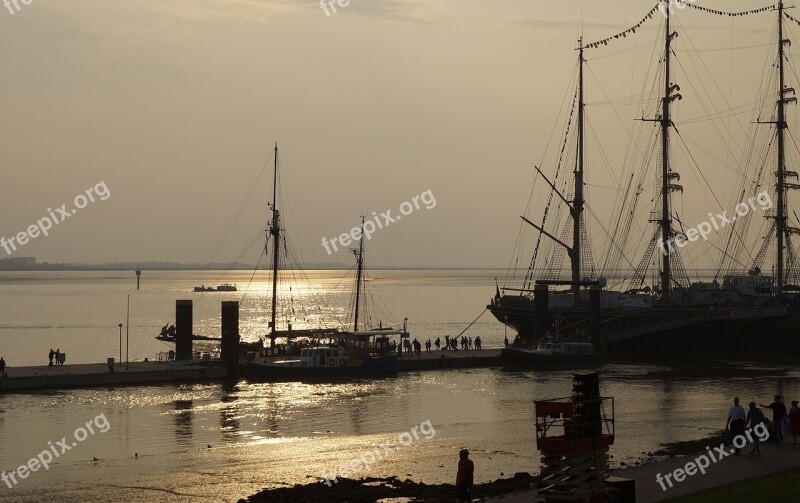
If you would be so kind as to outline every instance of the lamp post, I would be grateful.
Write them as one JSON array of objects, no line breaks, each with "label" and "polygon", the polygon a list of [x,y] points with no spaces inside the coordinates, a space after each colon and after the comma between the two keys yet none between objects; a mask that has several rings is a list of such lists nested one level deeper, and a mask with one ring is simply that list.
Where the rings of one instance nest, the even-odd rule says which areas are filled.
[{"label": "lamp post", "polygon": [[119,363],[121,364],[122,344],[122,330],[123,324],[119,322]]},{"label": "lamp post", "polygon": [[504,346],[507,346],[507,324],[508,316],[506,315],[504,315]]},{"label": "lamp post", "polygon": [[129,331],[130,309],[130,294],[127,297],[127,306],[126,329],[126,370],[128,370],[129,354]]}]

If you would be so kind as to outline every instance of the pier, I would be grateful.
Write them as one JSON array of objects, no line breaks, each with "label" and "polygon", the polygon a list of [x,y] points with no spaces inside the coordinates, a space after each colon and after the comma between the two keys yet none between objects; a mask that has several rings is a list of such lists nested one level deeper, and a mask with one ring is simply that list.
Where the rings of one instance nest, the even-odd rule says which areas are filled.
[{"label": "pier", "polygon": [[207,362],[191,364],[183,364],[171,362],[131,362],[127,364],[116,364],[112,373],[106,364],[81,364],[52,366],[6,367],[6,377],[0,378],[0,392],[6,392],[71,388],[112,387],[116,386],[167,383],[176,383],[180,384],[204,381],[223,380],[229,375],[225,365],[214,365]]},{"label": "pier", "polygon": [[[207,381],[220,381],[228,379],[229,375],[227,367],[223,361],[216,360],[191,363],[155,361],[143,362],[132,362],[126,364],[115,363],[113,373],[105,363],[53,366],[8,367],[6,371],[7,377],[0,378],[0,392],[7,392],[75,388],[110,387],[132,385],[161,384],[167,383],[184,384]],[[468,368],[482,368],[500,365],[500,349],[486,349],[484,350],[434,351],[418,355],[403,355],[398,358],[398,372]]]}]

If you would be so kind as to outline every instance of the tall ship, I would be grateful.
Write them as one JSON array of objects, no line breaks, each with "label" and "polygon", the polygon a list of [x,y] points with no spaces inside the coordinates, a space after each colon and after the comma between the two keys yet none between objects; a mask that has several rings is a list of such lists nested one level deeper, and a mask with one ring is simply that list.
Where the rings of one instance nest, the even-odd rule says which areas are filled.
[{"label": "tall ship", "polygon": [[[507,276],[486,307],[498,320],[517,332],[511,349],[532,351],[544,344],[593,343],[597,351],[619,356],[754,355],[800,350],[800,265],[792,237],[800,233],[799,215],[789,209],[790,196],[800,185],[797,172],[787,168],[787,157],[797,158],[798,146],[788,137],[787,107],[796,103],[795,90],[787,85],[788,47],[787,24],[800,25],[780,3],[744,12],[728,12],[684,2],[681,15],[693,10],[703,14],[749,19],[770,14],[777,15],[777,37],[765,68],[774,70],[762,79],[758,97],[745,112],[753,113],[747,146],[723,137],[719,118],[741,115],[742,109],[708,91],[719,88],[705,63],[697,64],[699,50],[688,36],[684,46],[678,46],[680,24],[672,3],[658,2],[637,25],[610,37],[590,44],[578,39],[574,93],[565,101],[564,132],[550,168],[535,166],[541,198],[530,198]],[[587,52],[632,40],[636,47],[634,33],[661,18],[661,34],[652,46],[654,57],[642,93],[620,98],[609,98],[593,71],[594,90],[587,87]],[[627,134],[622,170],[613,165],[587,113],[587,91],[602,97],[591,105],[610,107]],[[708,146],[682,134],[682,126],[673,120],[673,109],[684,97],[697,100],[704,115],[690,123],[710,124],[708,136],[722,136],[732,151],[727,159],[715,157]],[[600,180],[613,182],[614,198],[599,201],[612,209],[606,221],[592,207],[587,188]],[[680,215],[685,201],[696,202],[699,193],[709,196],[708,215],[699,225]],[[702,156],[717,162],[729,173],[723,188],[708,177],[696,159]],[[696,184],[683,183],[674,161],[678,150],[681,164],[688,164]],[[703,276],[685,266],[687,254],[692,261],[704,260],[709,272]],[[628,123],[618,108],[622,106],[642,116]],[[731,203],[723,204],[716,192],[724,188]],[[676,76],[691,80],[682,92]],[[588,154],[589,139],[600,143]],[[760,348],[751,347],[757,333]],[[601,175],[591,172],[604,164]],[[701,76],[698,66],[709,73]]]}]

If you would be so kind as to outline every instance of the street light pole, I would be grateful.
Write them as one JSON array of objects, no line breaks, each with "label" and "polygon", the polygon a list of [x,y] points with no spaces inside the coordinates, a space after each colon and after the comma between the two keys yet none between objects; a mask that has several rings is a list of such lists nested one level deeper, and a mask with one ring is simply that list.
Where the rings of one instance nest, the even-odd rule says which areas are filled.
[{"label": "street light pole", "polygon": [[122,330],[123,324],[119,322],[119,364],[121,364],[122,346]]},{"label": "street light pole", "polygon": [[127,308],[126,331],[126,370],[128,370],[129,354],[129,331],[130,309],[130,294],[127,297]]}]

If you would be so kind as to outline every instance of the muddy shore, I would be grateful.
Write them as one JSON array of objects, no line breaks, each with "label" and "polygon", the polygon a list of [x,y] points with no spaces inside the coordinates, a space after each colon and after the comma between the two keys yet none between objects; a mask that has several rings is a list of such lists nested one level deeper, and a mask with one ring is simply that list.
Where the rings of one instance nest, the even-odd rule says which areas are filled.
[{"label": "muddy shore", "polygon": [[[455,489],[453,484],[428,484],[394,478],[374,478],[370,477],[358,480],[340,478],[338,483],[329,486],[323,481],[289,487],[265,489],[245,499],[240,499],[238,503],[273,503],[291,501],[314,503],[323,502],[374,503],[383,499],[405,499],[415,502],[451,501],[454,497]],[[664,444],[659,450],[652,452],[642,452],[641,464],[659,461],[667,458],[690,455],[703,451],[708,446],[716,446],[729,440],[725,431],[718,431],[700,439]],[[537,483],[537,477],[524,472],[509,478],[496,480],[492,482],[476,485],[473,494],[475,498],[495,497],[532,488]],[[619,468],[628,468],[623,465]]]}]

